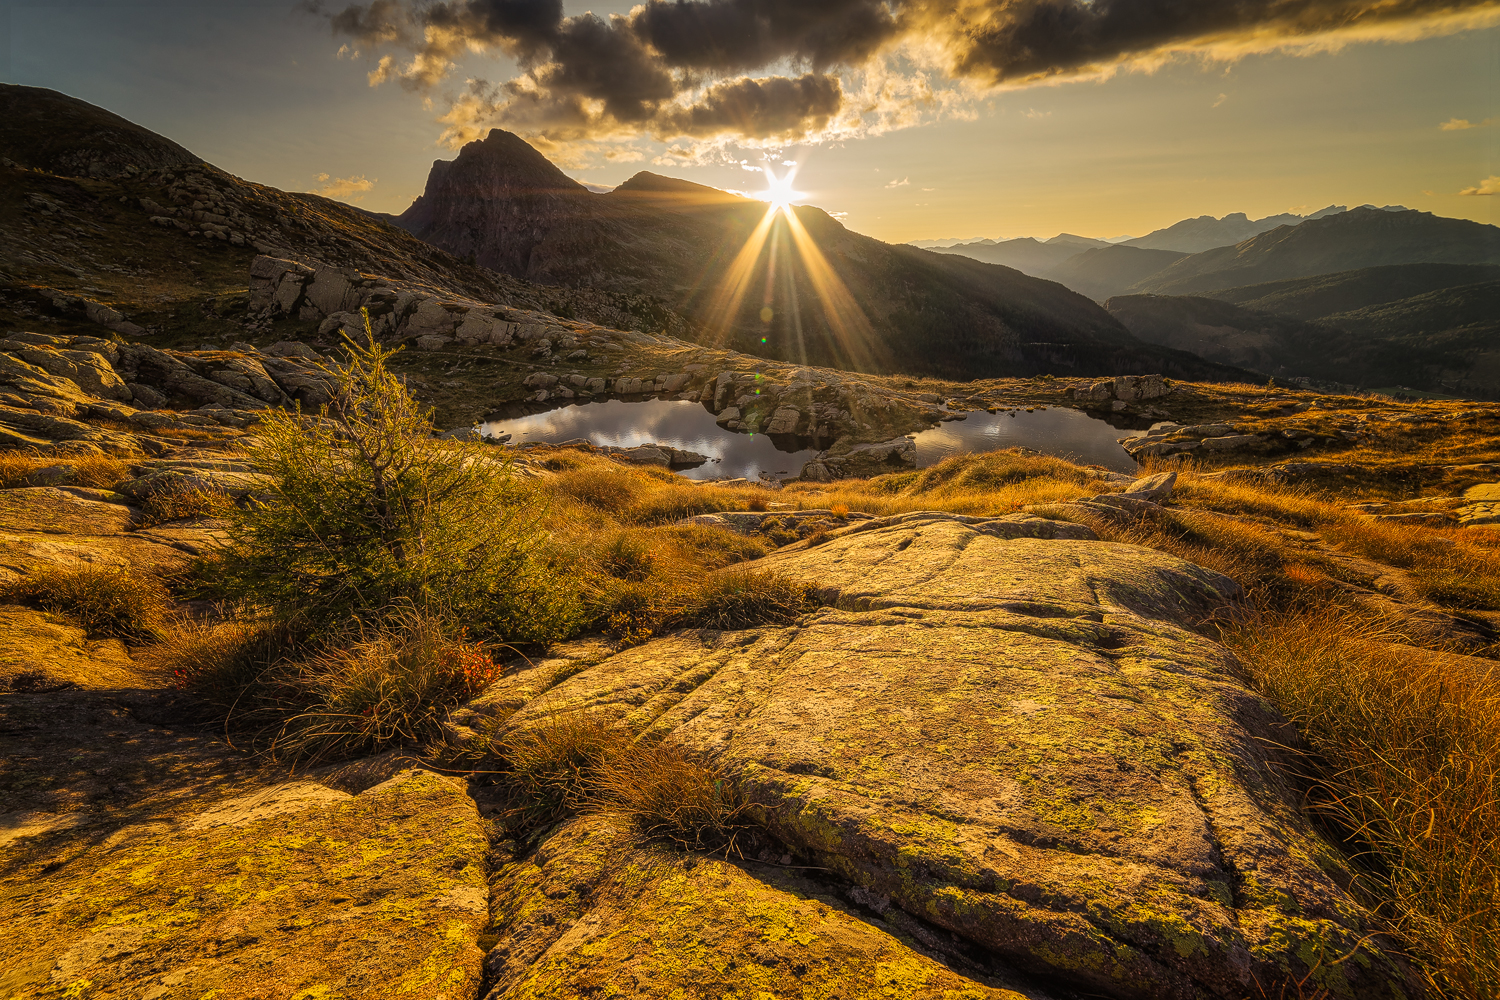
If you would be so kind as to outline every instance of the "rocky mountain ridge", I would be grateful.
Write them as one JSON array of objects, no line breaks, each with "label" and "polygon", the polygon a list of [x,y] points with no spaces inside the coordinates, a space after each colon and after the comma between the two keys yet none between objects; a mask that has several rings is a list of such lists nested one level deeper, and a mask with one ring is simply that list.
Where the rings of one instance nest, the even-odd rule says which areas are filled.
[{"label": "rocky mountain ridge", "polygon": [[[875,372],[905,371],[974,377],[1129,368],[1208,376],[1193,359],[1145,351],[1093,304],[1055,284],[1038,282],[1012,271],[889,245],[849,231],[825,213],[810,207],[793,208],[803,234],[826,264],[805,261],[783,220],[768,217],[766,203],[644,171],[606,194],[594,194],[570,179],[521,139],[498,130],[433,169],[425,193],[396,222],[441,247],[518,277],[546,283],[647,293],[668,302],[697,328],[690,339],[780,360]],[[784,262],[776,281],[767,281],[764,261],[729,279],[737,255],[765,222]],[[766,289],[770,299],[746,295],[725,315],[725,281]],[[828,287],[827,270],[848,293]],[[846,293],[858,307],[840,305]],[[1076,248],[1077,237],[1056,245]]]}]

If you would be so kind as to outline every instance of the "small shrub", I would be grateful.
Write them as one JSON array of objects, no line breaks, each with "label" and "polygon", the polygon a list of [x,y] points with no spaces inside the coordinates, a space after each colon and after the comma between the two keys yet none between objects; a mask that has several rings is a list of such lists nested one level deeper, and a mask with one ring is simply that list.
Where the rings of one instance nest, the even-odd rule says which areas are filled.
[{"label": "small shrub", "polygon": [[769,509],[767,501],[758,497],[747,500],[746,507],[747,510],[753,512],[764,512]]},{"label": "small shrub", "polygon": [[[237,706],[267,670],[296,655],[296,642],[291,635],[267,622],[250,619],[232,619],[220,622],[184,621],[163,632],[158,642],[142,651],[139,657],[146,666],[167,678],[177,688],[193,692],[208,704],[225,712]],[[247,712],[256,706],[253,698],[242,706]]]},{"label": "small shrub", "polygon": [[0,599],[34,605],[72,621],[92,635],[136,641],[149,641],[159,636],[171,606],[171,600],[164,587],[155,578],[134,576],[123,570],[87,568],[73,571],[59,570],[41,571],[11,582],[0,588]]},{"label": "small shrub", "polygon": [[493,773],[505,790],[509,806],[505,815],[508,825],[519,831],[538,829],[580,812],[599,797],[601,771],[630,745],[630,734],[592,714],[568,713],[553,716],[541,724],[513,729],[503,736],[482,744],[478,754],[498,770]]},{"label": "small shrub", "polygon": [[650,583],[629,581],[616,581],[602,589],[595,599],[597,611],[595,617],[598,626],[614,635],[622,648],[643,643],[659,632],[669,620],[672,612],[671,603],[674,596],[671,591]]},{"label": "small shrub", "polygon": [[599,799],[631,818],[644,835],[668,839],[690,850],[736,852],[738,839],[747,827],[750,807],[730,775],[721,767],[669,745],[644,745],[637,743],[608,759],[599,776]]},{"label": "small shrub", "polygon": [[299,414],[270,410],[257,428],[259,444],[249,450],[251,461],[272,480],[258,498],[230,512],[230,544],[218,562],[229,594],[257,604],[288,625],[315,634],[340,634],[351,622],[376,623],[394,607],[411,607],[435,617],[462,622],[482,637],[502,642],[549,642],[575,629],[581,607],[576,590],[565,583],[567,562],[538,526],[542,513],[535,496],[483,447],[433,440],[430,412],[422,410],[386,366],[390,356],[367,331],[364,345],[347,339],[348,363],[322,369],[334,385],[334,399],[319,422],[304,421]]}]

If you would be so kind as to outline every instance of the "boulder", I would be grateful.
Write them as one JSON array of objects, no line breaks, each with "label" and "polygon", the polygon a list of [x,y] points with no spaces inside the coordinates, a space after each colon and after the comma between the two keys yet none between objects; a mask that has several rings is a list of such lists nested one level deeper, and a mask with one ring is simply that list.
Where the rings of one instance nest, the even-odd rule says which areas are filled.
[{"label": "boulder", "polygon": [[798,425],[801,420],[801,413],[796,407],[779,407],[774,411],[770,420],[764,427],[765,434],[792,434],[796,432]]},{"label": "boulder", "polygon": [[304,343],[297,341],[281,341],[266,349],[265,354],[281,358],[300,358],[315,361],[322,361],[323,357],[315,350]]},{"label": "boulder", "polygon": [[1137,499],[1159,503],[1170,497],[1177,480],[1177,472],[1165,472],[1136,480],[1118,495]]},{"label": "boulder", "polygon": [[1227,434],[1221,436],[1204,438],[1201,442],[1201,446],[1206,450],[1215,451],[1223,451],[1238,450],[1255,446],[1264,442],[1265,438],[1261,435],[1249,434]]},{"label": "boulder", "polygon": [[[614,654],[528,700],[503,726],[540,724],[560,711],[590,710],[644,735],[715,757],[758,808],[761,824],[786,850],[782,863],[826,870],[829,891],[904,915],[933,939],[945,939],[1079,993],[1117,998],[1201,1000],[1315,991],[1339,998],[1394,998],[1423,992],[1383,947],[1371,916],[1344,887],[1353,881],[1349,863],[1302,814],[1300,792],[1282,776],[1296,773],[1295,730],[1243,684],[1233,654],[1194,629],[1240,591],[1230,579],[1155,550],[1101,541],[997,537],[957,518],[930,514],[775,552],[756,565],[814,583],[827,607],[786,628],[768,627],[733,635],[682,633]],[[655,934],[612,934],[599,962],[645,963],[658,953]],[[503,716],[513,694],[503,681],[470,710]],[[518,961],[539,970],[578,951],[570,944]],[[650,876],[633,883],[643,900],[655,892]],[[586,939],[596,924],[577,924],[572,939]],[[703,963],[720,970],[743,955]]]},{"label": "boulder", "polygon": [[823,466],[833,479],[870,477],[916,466],[916,451],[915,440],[910,437],[901,437],[882,442],[858,444],[841,453],[823,452],[815,461]]}]

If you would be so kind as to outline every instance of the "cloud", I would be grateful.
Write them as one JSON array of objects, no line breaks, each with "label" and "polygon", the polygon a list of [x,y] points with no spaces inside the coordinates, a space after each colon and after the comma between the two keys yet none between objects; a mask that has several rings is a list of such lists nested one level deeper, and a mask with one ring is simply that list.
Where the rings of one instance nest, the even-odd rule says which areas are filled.
[{"label": "cloud", "polygon": [[321,15],[352,57],[371,59],[370,85],[392,82],[427,94],[455,75],[466,54],[506,55],[516,61],[516,75],[500,84],[470,79],[442,117],[445,141],[456,145],[500,126],[562,147],[645,137],[676,144],[666,156],[717,158],[732,141],[761,146],[878,134],[944,116],[975,117],[977,101],[986,91],[1068,79],[1099,78],[1124,70],[1148,70],[1180,57],[1232,62],[1251,52],[1280,50],[1297,53],[1328,51],[1353,42],[1409,40],[1500,23],[1500,0],[1237,0],[1233,3],[1128,0],[647,0],[626,14],[565,16],[561,0],[376,0],[333,8],[324,0],[305,0],[301,8]]},{"label": "cloud", "polygon": [[1483,180],[1476,186],[1464,189],[1458,192],[1461,196],[1483,196],[1500,195],[1500,175],[1491,175]]},{"label": "cloud", "polygon": [[1227,94],[1221,92],[1211,106],[1215,108],[1219,107],[1225,103],[1228,99]]},{"label": "cloud", "polygon": [[1052,111],[1041,112],[1033,108],[1029,108],[1022,113],[1023,117],[1032,120],[1039,120],[1044,118],[1051,117]]},{"label": "cloud", "polygon": [[1466,119],[1453,118],[1438,127],[1444,131],[1456,131],[1490,127],[1500,123],[1500,117],[1492,117],[1476,123],[1471,122]]},{"label": "cloud", "polygon": [[364,194],[372,190],[378,180],[368,179],[362,174],[345,178],[333,178],[327,173],[316,174],[316,180],[325,185],[312,193],[329,198],[357,203],[362,199]]},{"label": "cloud", "polygon": [[898,180],[893,179],[883,186],[888,189],[893,189],[898,187],[907,186],[910,184],[909,178],[905,178]]}]

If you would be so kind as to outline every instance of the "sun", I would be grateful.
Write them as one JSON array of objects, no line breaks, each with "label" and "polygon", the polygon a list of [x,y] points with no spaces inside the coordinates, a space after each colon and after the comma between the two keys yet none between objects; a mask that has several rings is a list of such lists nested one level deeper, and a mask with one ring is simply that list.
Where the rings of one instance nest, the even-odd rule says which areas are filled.
[{"label": "sun", "polygon": [[767,188],[755,196],[770,203],[772,215],[790,207],[792,200],[802,194],[792,189],[792,184],[796,172],[794,167],[779,179],[769,167],[763,168],[767,178]]}]

